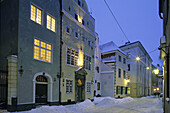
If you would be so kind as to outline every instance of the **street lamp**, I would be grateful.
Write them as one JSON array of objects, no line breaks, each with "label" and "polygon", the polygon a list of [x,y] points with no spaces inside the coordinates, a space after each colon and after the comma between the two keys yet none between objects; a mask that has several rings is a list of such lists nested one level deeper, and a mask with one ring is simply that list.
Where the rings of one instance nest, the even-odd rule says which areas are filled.
[{"label": "street lamp", "polygon": [[145,69],[149,70],[151,68],[148,67]]},{"label": "street lamp", "polygon": [[136,61],[140,61],[140,57],[136,57]]},{"label": "street lamp", "polygon": [[158,75],[159,73],[159,69],[155,69],[153,70],[154,74]]}]

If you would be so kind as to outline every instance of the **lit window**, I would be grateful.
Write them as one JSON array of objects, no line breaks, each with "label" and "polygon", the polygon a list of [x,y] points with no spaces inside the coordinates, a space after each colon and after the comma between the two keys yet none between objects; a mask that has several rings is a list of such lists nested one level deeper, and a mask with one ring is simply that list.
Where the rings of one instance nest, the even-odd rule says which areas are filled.
[{"label": "lit window", "polygon": [[73,93],[73,80],[68,80],[67,78],[66,83],[66,93]]},{"label": "lit window", "polygon": [[47,16],[47,28],[53,31],[54,33],[55,31],[55,21],[56,21],[52,16],[48,15]]},{"label": "lit window", "polygon": [[83,60],[84,58],[83,62],[84,61],[83,67],[86,69],[91,70],[91,57],[90,57],[86,55],[84,55]]},{"label": "lit window", "polygon": [[91,91],[91,82],[87,82],[86,86],[87,84],[87,93],[90,93]]},{"label": "lit window", "polygon": [[41,22],[42,10],[38,8],[32,4],[31,5],[31,20],[37,22],[35,23],[41,24]]},{"label": "lit window", "polygon": [[100,82],[98,82],[97,85],[97,90],[100,90]]},{"label": "lit window", "polygon": [[45,42],[41,41],[37,39],[34,39],[34,59],[41,60],[42,61],[51,62],[52,52],[52,45]]},{"label": "lit window", "polygon": [[78,51],[75,50],[68,47],[67,50],[67,64],[73,65],[76,66],[78,65]]},{"label": "lit window", "polygon": [[116,94],[121,94],[121,86],[117,86],[116,89]]}]

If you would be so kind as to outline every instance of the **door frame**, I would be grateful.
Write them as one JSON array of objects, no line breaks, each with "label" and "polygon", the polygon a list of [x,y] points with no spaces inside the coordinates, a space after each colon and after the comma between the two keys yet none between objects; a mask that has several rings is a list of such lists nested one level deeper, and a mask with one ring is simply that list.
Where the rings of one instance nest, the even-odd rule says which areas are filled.
[{"label": "door frame", "polygon": [[50,102],[52,102],[52,87],[53,81],[51,76],[47,73],[43,72],[38,72],[40,73],[36,73],[33,78],[33,103],[35,103],[35,97],[36,93],[35,95],[36,91],[35,92],[36,88],[36,84],[41,84],[39,83],[43,84],[45,83],[38,82],[36,81],[36,77],[40,75],[47,77],[48,82],[46,83],[47,85],[47,91],[48,89],[47,94],[48,97],[47,98],[47,103]]}]

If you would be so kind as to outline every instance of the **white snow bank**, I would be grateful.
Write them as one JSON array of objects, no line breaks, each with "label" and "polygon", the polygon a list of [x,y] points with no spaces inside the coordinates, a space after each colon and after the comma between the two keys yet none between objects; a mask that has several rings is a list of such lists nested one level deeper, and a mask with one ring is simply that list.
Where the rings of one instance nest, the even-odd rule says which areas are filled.
[{"label": "white snow bank", "polygon": [[140,97],[143,98],[155,98],[155,96],[147,96],[145,97]]},{"label": "white snow bank", "polygon": [[76,106],[75,107],[79,110],[84,110],[95,107],[95,105],[92,101],[91,103],[91,100],[87,99],[86,100],[80,103],[76,104]]},{"label": "white snow bank", "polygon": [[23,112],[17,112],[20,113],[75,113],[71,111],[73,110],[71,110],[66,108],[67,107],[61,106],[42,106],[42,107],[30,110],[31,111],[24,111],[26,112],[21,111]]},{"label": "white snow bank", "polygon": [[115,99],[115,103],[117,104],[126,103],[133,101],[134,101],[134,99],[130,97],[126,97],[122,99]]},{"label": "white snow bank", "polygon": [[134,101],[134,99],[130,97],[126,97],[121,99],[117,99],[110,97],[96,97],[95,99],[94,97],[94,102],[92,102],[98,105],[96,106],[106,106],[110,105],[108,106],[116,104],[127,103],[133,101]]}]

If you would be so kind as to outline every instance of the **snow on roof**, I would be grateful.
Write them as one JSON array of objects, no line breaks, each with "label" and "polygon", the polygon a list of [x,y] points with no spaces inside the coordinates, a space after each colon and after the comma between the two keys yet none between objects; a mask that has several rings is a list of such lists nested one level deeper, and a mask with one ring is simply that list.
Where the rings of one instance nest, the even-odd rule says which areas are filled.
[{"label": "snow on roof", "polygon": [[125,53],[112,41],[109,42],[102,45],[100,45],[101,53],[103,53],[117,50],[126,55],[126,53]]},{"label": "snow on roof", "polygon": [[114,73],[114,71],[102,71],[101,74],[104,73],[102,74],[107,73]]},{"label": "snow on roof", "polygon": [[105,59],[102,59],[102,62],[106,63],[111,62],[115,62],[117,60],[113,59],[109,60]]}]

